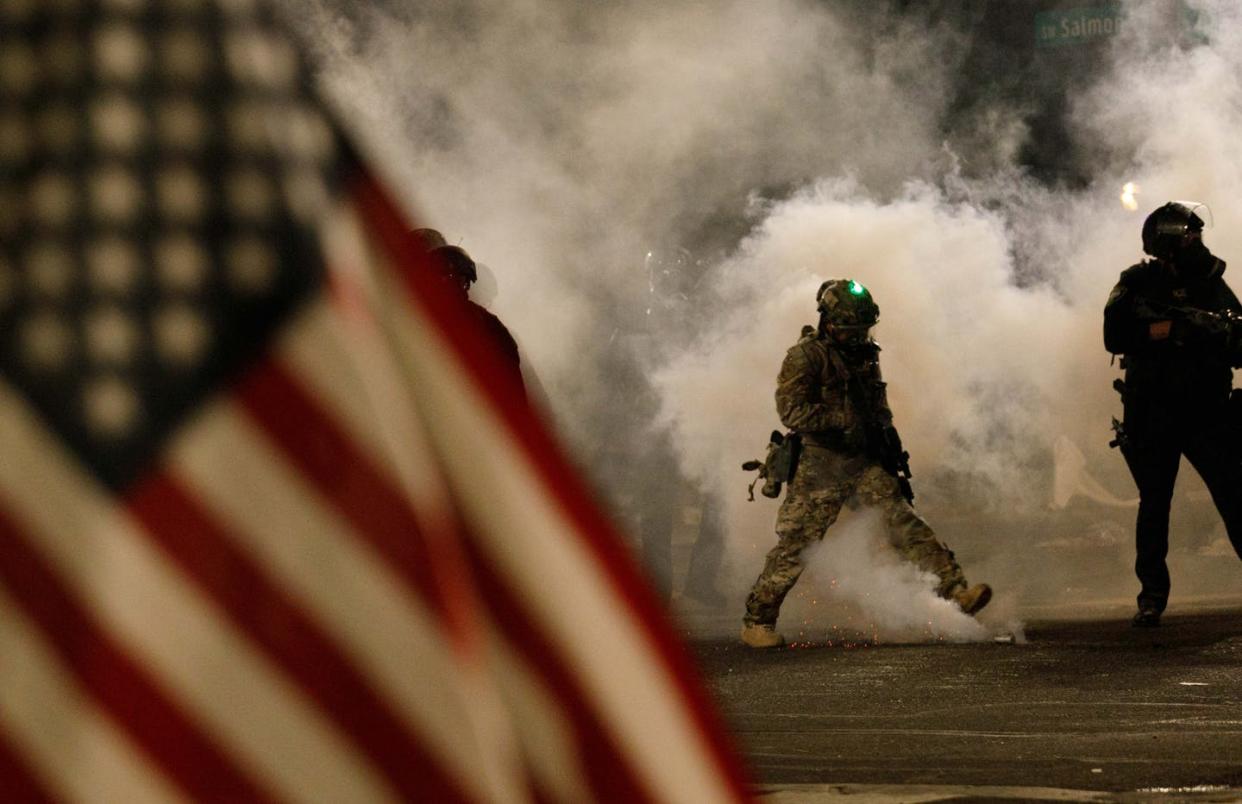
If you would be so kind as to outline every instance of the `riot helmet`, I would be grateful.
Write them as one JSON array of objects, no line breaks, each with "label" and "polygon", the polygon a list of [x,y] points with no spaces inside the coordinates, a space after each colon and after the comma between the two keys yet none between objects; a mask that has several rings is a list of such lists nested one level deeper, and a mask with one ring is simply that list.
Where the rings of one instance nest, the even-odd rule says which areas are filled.
[{"label": "riot helmet", "polygon": [[850,279],[832,279],[822,283],[817,294],[818,307],[821,315],[821,327],[826,330],[831,329],[849,333],[864,334],[878,322],[879,310],[868,289],[856,280]]},{"label": "riot helmet", "polygon": [[416,228],[412,233],[426,251],[430,251],[448,244],[443,235],[438,230],[431,228]]},{"label": "riot helmet", "polygon": [[474,261],[465,250],[458,246],[446,245],[433,249],[429,252],[433,259],[433,265],[442,272],[444,277],[451,280],[463,289],[468,291],[470,287],[477,279],[477,269]]},{"label": "riot helmet", "polygon": [[1142,244],[1144,252],[1151,256],[1166,260],[1175,260],[1193,243],[1200,240],[1206,222],[1200,214],[1206,215],[1210,223],[1211,213],[1207,206],[1196,201],[1171,201],[1153,211],[1146,219],[1142,229]]}]

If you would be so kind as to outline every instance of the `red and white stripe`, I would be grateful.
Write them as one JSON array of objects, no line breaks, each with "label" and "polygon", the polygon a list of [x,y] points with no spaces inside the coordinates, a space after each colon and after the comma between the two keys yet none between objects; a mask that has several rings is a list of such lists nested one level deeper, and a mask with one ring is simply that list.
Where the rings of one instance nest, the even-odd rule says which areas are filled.
[{"label": "red and white stripe", "polygon": [[739,773],[685,658],[620,545],[530,411],[505,382],[481,338],[425,284],[401,282],[423,257],[376,186],[365,181],[324,231],[334,289],[301,313],[257,366],[203,409],[174,440],[160,464],[120,501],[105,492],[44,428],[19,395],[0,386],[0,670],[0,776],[22,799],[298,801],[738,801],[747,797]]},{"label": "red and white stripe", "polygon": [[[366,244],[382,243],[381,260],[404,267],[410,305],[390,322],[393,349],[403,357],[432,445],[470,531],[469,545],[482,594],[503,634],[543,680],[575,728],[580,752],[592,752],[608,776],[586,774],[598,797],[618,800],[725,801],[745,798],[740,775],[683,652],[610,526],[600,515],[528,406],[506,382],[481,334],[465,327],[457,309],[436,296],[433,284],[416,280],[427,273],[407,270],[419,261],[395,212],[375,185],[362,183],[357,192],[357,205],[371,232],[336,264],[359,263]],[[392,295],[380,284],[368,294],[377,306]]]}]

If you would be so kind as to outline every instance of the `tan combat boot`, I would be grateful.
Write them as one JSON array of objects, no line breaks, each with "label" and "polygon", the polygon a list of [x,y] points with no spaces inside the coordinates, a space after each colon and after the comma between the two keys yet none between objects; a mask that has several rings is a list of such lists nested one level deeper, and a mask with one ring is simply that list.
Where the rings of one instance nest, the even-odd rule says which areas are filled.
[{"label": "tan combat boot", "polygon": [[741,634],[742,641],[751,648],[770,648],[782,646],[784,642],[783,636],[775,630],[774,626],[770,625],[755,624],[751,625],[744,625]]},{"label": "tan combat boot", "polygon": [[992,596],[992,588],[986,584],[978,584],[973,586],[954,592],[951,599],[960,606],[963,612],[969,615],[974,615],[987,605]]}]

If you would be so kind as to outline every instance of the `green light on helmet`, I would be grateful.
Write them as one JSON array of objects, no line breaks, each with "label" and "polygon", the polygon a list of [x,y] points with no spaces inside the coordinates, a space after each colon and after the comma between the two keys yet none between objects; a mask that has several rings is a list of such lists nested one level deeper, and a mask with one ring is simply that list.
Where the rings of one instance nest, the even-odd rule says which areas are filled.
[{"label": "green light on helmet", "polygon": [[855,296],[863,296],[866,292],[866,288],[855,280],[851,280],[848,285],[848,289],[851,294]]}]

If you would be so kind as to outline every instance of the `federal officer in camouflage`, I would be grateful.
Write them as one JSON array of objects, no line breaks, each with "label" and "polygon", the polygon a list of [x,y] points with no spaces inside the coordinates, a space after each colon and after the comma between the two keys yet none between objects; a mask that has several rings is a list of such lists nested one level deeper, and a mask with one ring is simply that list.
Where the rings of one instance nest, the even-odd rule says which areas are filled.
[{"label": "federal officer in camouflage", "polygon": [[952,552],[942,545],[903,495],[898,479],[880,464],[875,435],[893,422],[878,364],[879,347],[869,336],[880,312],[867,289],[853,280],[830,280],[822,284],[818,294],[820,317],[818,331],[810,332],[788,351],[777,380],[776,403],[781,422],[801,436],[802,448],[795,473],[776,519],[778,543],[767,555],[766,562],[748,597],[741,639],[753,648],[774,647],[784,643],[775,626],[781,604],[803,570],[803,550],[822,539],[844,505],[877,507],[881,510],[889,542],[906,558],[939,577],[938,594],[957,603],[968,615],[978,612],[991,598],[991,589],[985,584],[969,586]]}]

